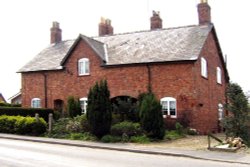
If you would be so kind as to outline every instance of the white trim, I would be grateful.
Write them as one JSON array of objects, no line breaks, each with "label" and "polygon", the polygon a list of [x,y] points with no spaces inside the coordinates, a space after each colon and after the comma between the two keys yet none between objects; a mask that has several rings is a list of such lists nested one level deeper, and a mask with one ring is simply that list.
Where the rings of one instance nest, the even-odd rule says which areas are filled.
[{"label": "white trim", "polygon": [[216,70],[217,82],[218,84],[222,84],[222,74],[220,66],[219,68],[218,66]]},{"label": "white trim", "polygon": [[86,97],[81,98],[79,99],[80,101],[82,112],[83,113],[85,113],[86,115],[87,111],[87,104],[88,98]]},{"label": "white trim", "polygon": [[[78,75],[80,76],[89,75],[90,73],[90,62],[88,58],[82,58],[78,60]],[[88,72],[86,72],[87,70],[86,71],[87,67],[86,69],[86,64],[88,64]],[[80,64],[83,63],[82,66],[82,68]]]},{"label": "white trim", "polygon": [[[169,107],[165,110],[167,110],[167,115],[168,115],[172,118],[177,118],[177,102],[175,98],[171,97],[165,97],[160,100],[161,104],[164,102],[167,102],[167,107]],[[171,114],[170,111],[171,113],[170,108],[170,103],[173,102],[175,103],[175,115],[171,115]],[[164,112],[163,115],[165,115]]]},{"label": "white trim", "polygon": [[34,108],[41,108],[41,99],[39,98],[32,98],[31,103],[31,107]]},{"label": "white trim", "polygon": [[104,44],[104,52],[106,63],[108,63],[109,59],[108,58],[107,45],[108,44]]},{"label": "white trim", "polygon": [[201,57],[201,75],[206,78],[208,77],[208,71],[207,68],[208,70],[207,66],[207,62],[205,58],[203,57]]}]

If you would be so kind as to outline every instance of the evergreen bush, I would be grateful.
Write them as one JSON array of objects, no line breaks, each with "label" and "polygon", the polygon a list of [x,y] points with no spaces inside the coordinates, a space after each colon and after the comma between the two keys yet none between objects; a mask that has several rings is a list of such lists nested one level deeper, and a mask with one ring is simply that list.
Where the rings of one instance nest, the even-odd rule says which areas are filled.
[{"label": "evergreen bush", "polygon": [[97,81],[96,83],[90,90],[88,96],[87,114],[87,118],[90,126],[91,133],[95,135],[99,138],[109,133],[110,132],[112,117],[111,110],[110,93],[108,89],[107,81],[105,80],[101,80],[99,85]]},{"label": "evergreen bush", "polygon": [[140,122],[143,129],[144,130],[146,131],[148,137],[159,139],[163,139],[165,134],[165,131],[163,118],[162,114],[161,109],[162,108],[160,103],[152,93],[147,93],[149,94],[144,95],[142,102],[140,105]]},{"label": "evergreen bush", "polygon": [[247,124],[249,120],[248,113],[249,115],[248,108],[248,101],[241,88],[238,84],[232,83],[230,83],[227,89],[227,92],[228,104],[226,104],[226,109],[230,112],[229,116],[228,116],[222,120],[222,125],[225,129],[226,131],[226,135],[232,137],[241,137],[246,143],[250,144],[250,137],[249,132],[247,126]]},{"label": "evergreen bush", "polygon": [[69,96],[67,102],[67,109],[70,117],[72,118],[78,116],[76,115],[81,115],[81,107],[80,103],[79,98],[76,98],[76,100],[73,96]]}]

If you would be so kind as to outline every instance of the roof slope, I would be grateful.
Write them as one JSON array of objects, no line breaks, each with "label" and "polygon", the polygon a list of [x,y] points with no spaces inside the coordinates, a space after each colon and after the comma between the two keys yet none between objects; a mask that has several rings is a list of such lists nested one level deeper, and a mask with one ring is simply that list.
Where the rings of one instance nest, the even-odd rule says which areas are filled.
[{"label": "roof slope", "polygon": [[19,72],[50,70],[57,70],[61,69],[65,60],[70,54],[71,49],[78,40],[80,38],[86,41],[99,56],[103,59],[106,64],[104,65],[116,65],[140,63],[160,62],[177,61],[196,60],[198,57],[210,31],[212,30],[213,25],[195,25],[193,26],[189,26],[165,29],[161,29],[150,31],[144,31],[106,36],[92,38],[81,35],[75,40],[66,41],[56,44],[52,44],[41,52],[31,61],[18,71]]}]

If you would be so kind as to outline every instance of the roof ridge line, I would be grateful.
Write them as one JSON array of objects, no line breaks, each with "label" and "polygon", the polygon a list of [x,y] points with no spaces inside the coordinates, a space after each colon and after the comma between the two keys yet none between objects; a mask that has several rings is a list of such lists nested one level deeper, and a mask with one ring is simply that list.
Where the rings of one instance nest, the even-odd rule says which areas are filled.
[{"label": "roof ridge line", "polygon": [[137,33],[150,32],[157,31],[161,31],[175,29],[184,28],[193,27],[197,27],[202,25],[185,25],[187,26],[183,26],[171,27],[158,29],[150,30],[140,30],[128,32],[119,33],[110,35],[98,36],[90,36],[90,38],[94,38],[95,39],[97,38],[108,37],[122,35],[132,34]]}]

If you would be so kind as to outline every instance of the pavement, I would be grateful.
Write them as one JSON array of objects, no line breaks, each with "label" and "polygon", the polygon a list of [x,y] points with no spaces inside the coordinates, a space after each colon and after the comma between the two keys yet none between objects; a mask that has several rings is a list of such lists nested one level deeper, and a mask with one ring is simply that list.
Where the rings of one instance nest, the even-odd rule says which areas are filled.
[{"label": "pavement", "polygon": [[0,132],[0,138],[15,140],[19,140],[26,141],[43,143],[54,144],[73,146],[80,147],[85,147],[97,149],[105,149],[109,150],[122,151],[138,153],[149,154],[161,155],[170,156],[183,157],[196,159],[213,161],[222,162],[241,164],[246,164],[250,165],[250,154],[243,152],[234,153],[230,152],[221,152],[205,150],[197,150],[175,149],[171,148],[151,147],[153,146],[148,147],[147,145],[142,145],[126,143],[108,143],[92,142],[72,140],[59,139],[40,137],[23,136],[19,135],[5,134],[1,134]]}]

